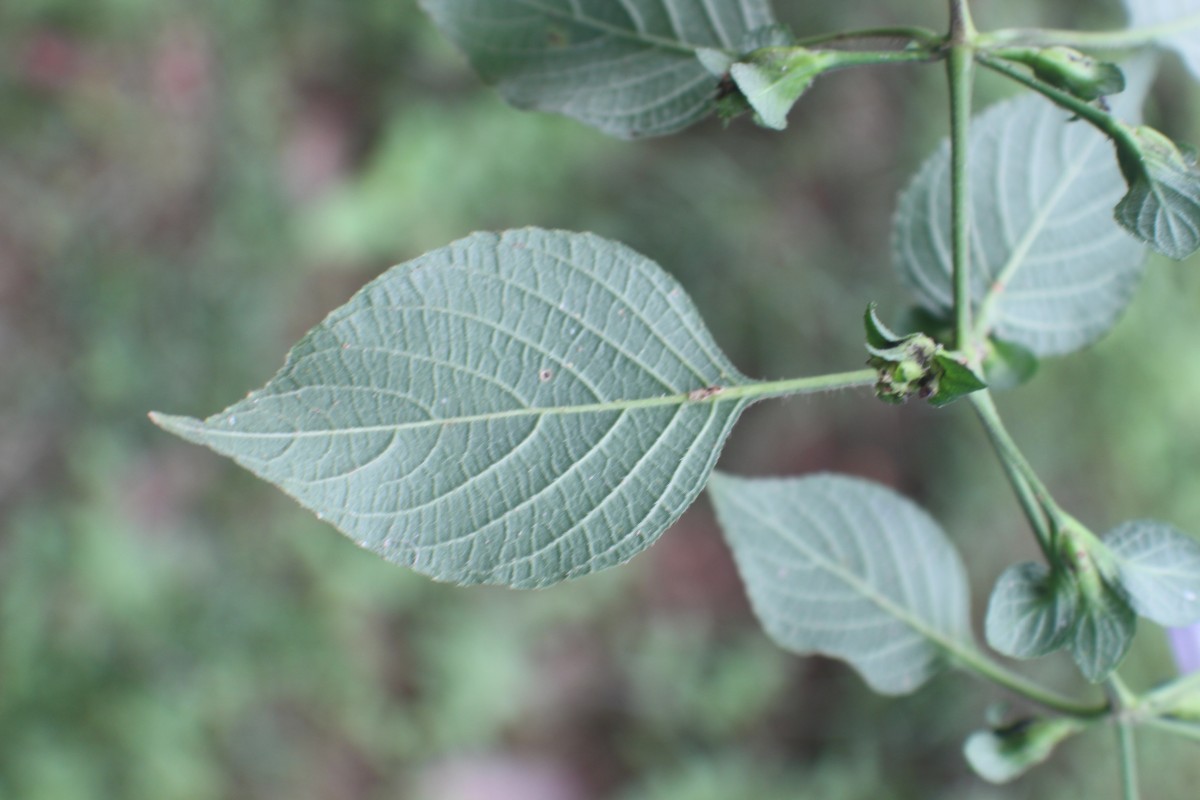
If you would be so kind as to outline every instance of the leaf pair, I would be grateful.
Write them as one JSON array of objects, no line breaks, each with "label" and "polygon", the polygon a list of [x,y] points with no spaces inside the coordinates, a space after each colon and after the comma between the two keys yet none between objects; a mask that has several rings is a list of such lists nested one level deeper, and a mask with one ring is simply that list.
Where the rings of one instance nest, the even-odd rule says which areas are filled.
[{"label": "leaf pair", "polygon": [[1137,614],[1169,627],[1200,621],[1200,542],[1164,524],[1151,521],[1133,521],[1118,527],[1096,542],[1086,542],[1086,537],[1070,538],[1062,562],[1050,568],[1032,562],[1015,565],[1001,575],[991,597],[986,619],[986,633],[989,644],[998,651],[1017,658],[1034,658],[1066,647],[1088,680],[1100,682],[1117,666],[1133,640]]}]

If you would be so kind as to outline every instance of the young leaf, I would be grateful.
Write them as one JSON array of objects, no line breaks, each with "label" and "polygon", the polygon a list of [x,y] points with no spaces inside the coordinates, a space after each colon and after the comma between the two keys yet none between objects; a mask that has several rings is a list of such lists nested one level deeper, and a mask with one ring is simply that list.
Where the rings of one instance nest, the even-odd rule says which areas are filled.
[{"label": "young leaf", "polygon": [[1071,635],[1077,608],[1077,589],[1065,576],[1053,574],[1042,564],[1029,562],[1011,566],[999,578],[990,599],[985,622],[985,633],[989,645],[999,652],[1012,657],[1026,659],[1038,657],[1051,653],[1066,645]]},{"label": "young leaf", "polygon": [[1200,542],[1166,524],[1144,520],[1125,523],[1104,536],[1102,540],[1116,559],[1121,588],[1128,594],[1131,604],[1138,614],[1165,626],[1184,626],[1200,621]]},{"label": "young leaf", "polygon": [[562,113],[615,136],[626,138],[670,134],[706,117],[713,111],[717,82],[697,57],[697,50],[713,49],[736,53],[748,33],[774,22],[768,0],[481,0],[419,0],[439,28],[466,53],[477,72],[515,106]]},{"label": "young leaf", "polygon": [[731,66],[730,74],[745,99],[755,112],[757,120],[762,126],[776,130],[785,130],[787,114],[816,77],[839,60],[838,54],[830,51],[813,51],[798,47],[780,48],[772,47],[753,52],[745,59]]},{"label": "young leaf", "polygon": [[268,385],[206,420],[156,415],[155,422],[188,440],[208,446],[281,488],[367,549],[443,581],[538,587],[621,563],[650,545],[698,495],[745,401],[723,396],[720,388],[748,384],[720,352],[681,287],[656,265],[624,246],[592,235],[529,229],[498,234],[477,234],[392,269],[378,277],[301,339]]},{"label": "young leaf", "polygon": [[964,746],[964,754],[976,774],[993,783],[1005,783],[1018,777],[1032,767],[1045,761],[1062,740],[1084,729],[1085,723],[1069,718],[1054,719],[1028,719],[994,730],[977,731],[968,738]]},{"label": "young leaf", "polygon": [[1137,145],[1136,152],[1121,151],[1121,161],[1128,183],[1128,191],[1115,208],[1116,219],[1132,233],[1160,253],[1177,260],[1185,259],[1200,249],[1200,173],[1193,154],[1185,154],[1166,136],[1146,126],[1129,129]]},{"label": "young leaf", "polygon": [[[1130,300],[1141,273],[1145,250],[1113,220],[1111,210],[1125,190],[1107,138],[1082,122],[1071,123],[1065,113],[1042,98],[1030,95],[991,107],[973,121],[971,134],[970,213],[975,223],[971,291],[975,316],[986,333],[1013,342],[1040,356],[1071,352],[1097,339],[1113,325]],[[895,265],[925,307],[937,317],[950,318],[953,300],[950,230],[949,147],[947,142],[925,164],[901,197],[892,236]],[[1131,79],[1131,88],[1115,99],[1114,108],[1134,114],[1145,93],[1140,81]]]},{"label": "young leaf", "polygon": [[1093,100],[1125,91],[1125,76],[1116,64],[1098,60],[1071,48],[1062,46],[1041,48],[1008,48],[999,53],[1001,57],[1029,66],[1038,78],[1085,100]]},{"label": "young leaf", "polygon": [[1106,583],[1102,583],[1095,594],[1090,596],[1080,596],[1076,620],[1068,647],[1077,665],[1088,680],[1094,683],[1100,683],[1117,667],[1131,644],[1136,628],[1136,616],[1133,610],[1117,592]]},{"label": "young leaf", "polygon": [[960,558],[935,521],[916,505],[884,487],[859,479],[830,475],[793,479],[753,480],[715,473],[709,483],[710,494],[756,613],[766,630],[782,646],[797,653],[819,653],[848,661],[877,693],[900,694],[915,690],[939,670],[946,647],[969,640],[967,580]]},{"label": "young leaf", "polygon": [[1200,0],[1125,0],[1130,19],[1130,27],[1158,29],[1161,33],[1159,40],[1162,44],[1177,51],[1194,75],[1200,80]]}]

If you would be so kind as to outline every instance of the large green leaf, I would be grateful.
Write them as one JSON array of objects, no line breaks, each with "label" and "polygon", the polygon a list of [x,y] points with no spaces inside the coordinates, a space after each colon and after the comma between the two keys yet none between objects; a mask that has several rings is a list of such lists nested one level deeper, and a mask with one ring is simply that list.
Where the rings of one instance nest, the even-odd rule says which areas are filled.
[{"label": "large green leaf", "polygon": [[[1038,96],[1030,95],[995,105],[973,120],[970,151],[970,211],[974,224],[971,291],[975,313],[988,333],[1018,344],[1041,356],[1069,352],[1096,340],[1112,326],[1131,299],[1141,272],[1146,250],[1114,221],[1111,210],[1126,188],[1106,137]],[[946,319],[953,306],[950,216],[949,147],[947,142],[928,160],[902,196],[893,229],[893,253],[897,269],[926,309]],[[1116,99],[1116,110],[1134,114],[1144,91],[1136,80],[1130,90]]]},{"label": "large green leaf", "polygon": [[590,235],[529,229],[501,234],[478,234],[394,268],[375,280],[301,339],[268,385],[206,420],[156,415],[155,421],[172,432],[226,455],[293,496],[364,547],[440,580],[536,587],[622,563],[651,544],[690,504],[704,485],[725,437],[746,401],[722,394],[718,388],[750,383],[720,353],[682,289],[656,265],[624,246]]},{"label": "large green leaf", "polygon": [[668,134],[701,120],[713,111],[718,82],[696,57],[696,50],[711,48],[736,53],[749,32],[774,22],[768,0],[419,0],[441,30],[465,52],[483,79],[496,84],[505,98],[516,106],[562,113],[609,133],[624,138]]},{"label": "large green leaf", "polygon": [[946,650],[969,641],[967,579],[960,558],[935,521],[912,502],[882,486],[854,478],[824,475],[795,479],[743,479],[717,473],[708,482],[717,514],[742,576],[755,612],[768,632],[781,646],[802,654],[819,653],[848,661],[876,692],[896,694],[914,691],[940,668]]},{"label": "large green leaf", "polygon": [[1124,0],[1129,13],[1131,27],[1147,27],[1161,30],[1160,42],[1178,52],[1195,76],[1200,79],[1200,0]]},{"label": "large green leaf", "polygon": [[1134,609],[1139,614],[1165,626],[1184,626],[1200,621],[1200,542],[1166,524],[1149,520],[1127,522],[1104,536],[1103,541],[1116,559],[1121,588],[1127,594]]}]

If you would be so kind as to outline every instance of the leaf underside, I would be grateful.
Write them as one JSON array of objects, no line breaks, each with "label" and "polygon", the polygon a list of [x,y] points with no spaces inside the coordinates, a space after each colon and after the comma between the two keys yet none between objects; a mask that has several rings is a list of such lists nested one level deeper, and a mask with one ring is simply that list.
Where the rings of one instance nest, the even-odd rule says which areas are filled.
[{"label": "leaf underside", "polygon": [[[995,105],[974,119],[971,130],[970,211],[973,221],[971,296],[976,317],[986,315],[987,333],[1015,343],[1040,356],[1068,353],[1096,340],[1112,327],[1131,299],[1142,270],[1146,247],[1130,237],[1113,218],[1112,210],[1126,190],[1108,139],[1083,122],[1071,122],[1067,114],[1041,97],[1030,95]],[[943,143],[902,194],[893,227],[892,245],[895,265],[924,308],[943,318],[951,317],[953,306],[948,143]],[[1143,94],[1137,80],[1115,106],[1134,114]]]},{"label": "leaf underside", "polygon": [[561,113],[621,138],[671,134],[713,113],[717,81],[695,56],[698,49],[709,48],[735,52],[749,32],[775,22],[768,0],[419,0],[440,30],[464,51],[479,74],[515,106]]},{"label": "leaf underside", "polygon": [[783,647],[802,654],[819,653],[848,661],[877,693],[902,694],[915,690],[941,668],[946,644],[969,641],[967,580],[960,558],[935,522],[916,505],[886,488],[863,480],[829,474],[795,479],[744,479],[716,473],[709,482],[710,493],[754,608],[766,631]]},{"label": "leaf underside", "polygon": [[527,229],[499,234],[477,234],[385,272],[302,338],[269,384],[207,420],[155,415],[156,423],[188,440],[208,446],[282,489],[364,547],[442,581],[539,587],[622,563],[654,542],[699,493],[745,400],[724,399],[710,388],[749,384],[719,351],[681,287],[658,266],[624,246],[592,235]]},{"label": "leaf underside", "polygon": [[1200,542],[1166,524],[1149,520],[1139,520],[1125,523],[1104,536],[1102,540],[1117,559],[1121,588],[1128,596],[1131,604],[1138,614],[1166,626],[1186,626],[1200,621]]},{"label": "leaf underside", "polygon": [[1076,587],[1062,581],[1055,582],[1049,570],[1041,564],[1029,562],[1012,566],[999,577],[990,599],[985,622],[987,643],[999,652],[1015,658],[1034,658],[1048,654],[1066,645],[1076,618]]},{"label": "leaf underside", "polygon": [[1166,32],[1159,40],[1161,44],[1174,50],[1180,55],[1194,76],[1200,80],[1200,0],[1125,0],[1130,19],[1130,27],[1162,27]]}]

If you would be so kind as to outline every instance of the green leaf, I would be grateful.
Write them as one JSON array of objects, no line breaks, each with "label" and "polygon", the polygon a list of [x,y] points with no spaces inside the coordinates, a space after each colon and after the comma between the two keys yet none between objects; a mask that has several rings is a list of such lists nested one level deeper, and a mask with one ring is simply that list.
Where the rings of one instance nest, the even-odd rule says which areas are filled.
[{"label": "green leaf", "polygon": [[1074,660],[1086,678],[1093,683],[1100,683],[1117,667],[1131,644],[1136,628],[1136,616],[1133,610],[1117,592],[1106,583],[1101,583],[1095,595],[1080,595],[1077,617],[1068,646]]},{"label": "green leaf", "polygon": [[987,388],[986,384],[978,377],[972,369],[947,353],[939,352],[934,358],[935,372],[939,372],[936,391],[930,398],[930,403],[936,407],[945,406],[968,394]]},{"label": "green leaf", "polygon": [[[1141,273],[1145,250],[1113,220],[1111,210],[1124,192],[1124,181],[1113,159],[1107,138],[1082,122],[1069,122],[1067,114],[1038,96],[1029,95],[993,106],[975,119],[971,129],[970,212],[975,224],[972,253],[972,297],[975,317],[983,332],[1022,346],[1039,356],[1070,352],[1096,340],[1114,324],[1131,299]],[[901,197],[892,233],[895,266],[925,308],[937,317],[950,318],[953,302],[950,232],[949,142],[928,160]],[[1144,94],[1138,80],[1131,80],[1131,89],[1116,98],[1115,109],[1136,109]]]},{"label": "green leaf", "polygon": [[1029,719],[995,730],[977,731],[968,738],[964,746],[964,754],[976,774],[993,783],[1005,783],[1018,777],[1032,767],[1045,761],[1062,740],[1084,729],[1084,723],[1068,718],[1053,719]]},{"label": "green leaf", "polygon": [[1152,27],[1160,30],[1159,42],[1179,53],[1195,77],[1200,78],[1200,0],[1125,0],[1131,27],[1144,28]]},{"label": "green leaf", "polygon": [[989,387],[996,390],[1016,388],[1029,380],[1037,373],[1038,363],[1037,357],[1025,347],[994,338],[988,340],[982,365],[986,382]]},{"label": "green leaf", "polygon": [[669,134],[704,119],[713,111],[717,82],[697,57],[697,51],[708,48],[736,53],[748,33],[774,22],[768,0],[483,0],[419,0],[439,28],[466,53],[477,72],[515,106],[562,113],[612,135],[624,138]]},{"label": "green leaf", "polygon": [[1121,161],[1128,183],[1128,191],[1115,208],[1116,219],[1132,233],[1160,253],[1176,260],[1185,259],[1200,249],[1200,170],[1196,165],[1194,154],[1185,154],[1166,136],[1145,125],[1129,129],[1137,148],[1119,146],[1121,150]]},{"label": "green leaf", "polygon": [[647,547],[682,513],[703,487],[725,438],[746,401],[723,395],[721,389],[750,383],[721,354],[680,286],[656,265],[626,247],[592,235],[530,229],[500,234],[477,234],[387,271],[303,337],[266,387],[204,421],[155,415],[161,427],[227,456],[288,493],[362,546],[440,580],[539,587],[622,563]]},{"label": "green leaf", "polygon": [[1144,520],[1125,523],[1104,536],[1103,542],[1116,559],[1120,584],[1137,613],[1162,625],[1172,627],[1189,625],[1200,621],[1200,542],[1164,523]]},{"label": "green leaf", "polygon": [[838,61],[839,54],[827,51],[813,51],[798,47],[771,47],[753,52],[744,60],[731,66],[730,75],[755,113],[757,122],[765,127],[777,130],[785,130],[787,114],[816,77]]},{"label": "green leaf", "polygon": [[1064,575],[1051,573],[1044,565],[1028,562],[1011,566],[999,578],[990,599],[985,622],[985,633],[989,645],[999,652],[1012,657],[1026,659],[1043,656],[1064,647],[1071,637],[1077,609],[1077,588]]},{"label": "green leaf", "polygon": [[884,487],[860,479],[831,475],[791,479],[753,480],[715,473],[709,483],[710,494],[756,613],[770,636],[783,647],[800,654],[819,653],[848,661],[877,693],[902,694],[917,689],[942,667],[944,650],[969,641],[967,580],[960,558],[935,521],[910,501]]}]

